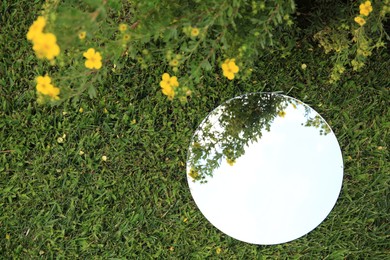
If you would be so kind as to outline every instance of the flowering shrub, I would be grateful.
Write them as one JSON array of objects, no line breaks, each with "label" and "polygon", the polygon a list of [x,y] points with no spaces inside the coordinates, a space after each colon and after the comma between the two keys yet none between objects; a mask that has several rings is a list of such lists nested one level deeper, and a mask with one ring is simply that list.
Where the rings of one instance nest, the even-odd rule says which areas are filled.
[{"label": "flowering shrub", "polygon": [[[357,2],[353,7],[353,19],[345,21],[345,17],[341,17],[330,26],[328,26],[314,35],[314,37],[324,49],[326,53],[332,53],[332,60],[334,60],[334,65],[330,75],[329,83],[334,83],[340,80],[341,75],[350,68],[354,71],[359,71],[364,67],[367,57],[371,56],[374,50],[385,46],[385,40],[389,38],[384,29],[383,25],[390,11],[390,0],[382,1],[367,1]],[[348,8],[344,13],[348,14]]]},{"label": "flowering shrub", "polygon": [[[202,81],[202,74],[214,71],[221,66],[225,80],[244,79],[250,75],[252,59],[260,50],[277,42],[273,34],[293,24],[290,16],[295,10],[295,5],[293,0],[272,2],[239,0],[232,1],[198,0],[171,1],[167,0],[153,0],[149,1],[133,0],[129,1],[109,0],[64,1],[54,0],[47,0],[40,14],[27,33],[27,39],[31,41],[37,58],[49,60],[50,64],[56,67],[54,74],[50,75],[51,82],[55,82],[61,92],[50,96],[49,100],[55,102],[77,97],[87,91],[92,98],[96,96],[95,84],[104,78],[107,74],[120,69],[120,63],[132,60],[142,69],[159,68],[166,71],[160,84],[162,93],[169,99],[178,98],[183,102],[195,90],[194,86]],[[37,94],[48,95],[43,92],[37,89]],[[156,85],[150,88],[158,87],[158,80],[156,77]]]},{"label": "flowering shrub", "polygon": [[[228,1],[206,0],[185,0],[181,1],[161,0],[131,0],[127,1],[113,0],[96,0],[74,1],[47,0],[38,16],[29,29],[26,36],[31,43],[37,58],[48,61],[50,65],[55,67],[49,75],[42,76],[38,75],[36,88],[39,102],[58,102],[72,98],[76,100],[81,95],[86,92],[92,97],[96,97],[97,93],[95,87],[109,73],[120,71],[121,63],[128,62],[138,65],[140,69],[165,71],[160,82],[161,93],[171,100],[177,98],[183,102],[196,90],[195,86],[201,83],[205,73],[216,73],[221,80],[245,80],[249,78],[252,71],[251,67],[259,55],[277,49],[284,49],[286,35],[300,29],[295,26],[295,2],[291,0],[258,1],[240,0]],[[358,70],[364,66],[365,59],[372,54],[373,49],[384,46],[385,33],[382,25],[390,8],[389,0],[375,2],[367,1],[356,4],[356,12],[346,21],[347,14],[340,20],[342,25],[332,24],[313,35],[327,53],[334,53],[335,65],[331,73],[331,82],[336,82],[348,67]],[[156,84],[150,87],[157,91],[160,74],[156,76]]]}]

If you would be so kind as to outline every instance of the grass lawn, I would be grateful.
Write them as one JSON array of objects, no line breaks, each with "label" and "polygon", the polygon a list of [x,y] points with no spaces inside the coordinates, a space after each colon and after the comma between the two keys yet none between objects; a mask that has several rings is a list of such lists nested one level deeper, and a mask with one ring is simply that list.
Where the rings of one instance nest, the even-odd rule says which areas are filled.
[{"label": "grass lawn", "polygon": [[[37,106],[34,78],[44,72],[24,36],[35,17],[41,1],[18,0],[0,2],[0,258],[30,259],[40,257],[117,259],[122,258],[200,259],[207,258],[242,259],[368,259],[388,259],[390,255],[390,181],[389,151],[390,113],[390,53],[385,49],[375,53],[361,73],[346,73],[342,80],[335,85],[327,84],[331,61],[309,38],[303,41],[286,60],[276,54],[266,56],[257,62],[251,79],[245,82],[222,79],[220,69],[205,76],[208,83],[200,86],[187,104],[183,105],[177,100],[170,102],[161,92],[158,83],[163,72],[142,71],[130,64],[119,72],[111,74],[102,86],[98,86],[98,98],[93,100],[84,95],[77,104],[67,102],[57,107]],[[300,239],[276,246],[262,246],[246,244],[224,235],[210,224],[196,207],[187,185],[185,166],[187,151],[192,134],[208,112],[226,100],[245,92],[278,91],[298,99],[311,106],[327,120],[338,138],[342,150],[345,167],[343,187],[335,208],[320,226]],[[308,65],[306,70],[301,69],[302,62]],[[63,137],[63,142],[59,143],[58,137]],[[107,156],[107,161],[102,161],[102,156]]]}]

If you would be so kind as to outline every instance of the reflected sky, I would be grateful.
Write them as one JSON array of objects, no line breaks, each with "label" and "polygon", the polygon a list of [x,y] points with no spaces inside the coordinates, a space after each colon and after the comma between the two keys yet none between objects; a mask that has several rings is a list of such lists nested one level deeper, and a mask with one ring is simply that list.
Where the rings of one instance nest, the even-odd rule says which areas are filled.
[{"label": "reflected sky", "polygon": [[[225,137],[219,139],[213,134],[215,142],[206,157],[193,160],[192,143],[187,164],[188,182],[193,197],[198,207],[211,223],[226,234],[243,241],[256,244],[277,244],[293,240],[306,234],[322,222],[334,206],[341,188],[343,173],[342,155],[336,137],[324,120],[314,110],[297,100],[283,95],[254,93],[248,96],[252,99],[256,99],[262,102],[274,102],[274,107],[265,113],[259,110],[259,115],[268,116],[267,120],[260,119],[252,124],[261,127],[261,132],[242,143],[243,153],[234,158],[234,163],[230,163],[224,151],[226,139],[226,128],[220,120],[225,112],[226,104],[219,107],[201,125],[193,137],[203,146],[208,146],[208,141],[202,135],[208,136],[209,130],[203,131],[209,120],[214,131]],[[200,182],[190,176],[192,170],[198,165],[204,166],[213,161],[216,154],[220,154],[217,167],[212,167],[212,174],[197,173],[204,178]],[[230,138],[233,142],[238,140]]]}]

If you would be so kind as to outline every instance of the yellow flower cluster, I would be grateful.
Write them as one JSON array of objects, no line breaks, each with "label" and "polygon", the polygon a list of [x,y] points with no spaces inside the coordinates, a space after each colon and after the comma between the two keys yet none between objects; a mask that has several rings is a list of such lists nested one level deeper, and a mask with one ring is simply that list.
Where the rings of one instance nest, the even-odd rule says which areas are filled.
[{"label": "yellow flower cluster", "polygon": [[167,95],[170,100],[171,100],[174,98],[175,94],[175,88],[179,86],[179,83],[176,76],[172,76],[172,78],[168,73],[164,73],[162,76],[162,80],[160,83],[160,85],[162,89],[163,94]]},{"label": "yellow flower cluster", "polygon": [[371,13],[373,9],[370,1],[367,1],[359,5],[360,16],[356,16],[353,20],[361,26],[363,26],[366,22],[366,21],[363,17],[363,16],[367,17]]},{"label": "yellow flower cluster", "polygon": [[370,1],[366,1],[366,2],[362,4],[359,7],[361,16],[362,15],[367,16],[371,13],[373,9]]},{"label": "yellow flower cluster", "polygon": [[36,87],[38,94],[40,94],[48,96],[53,100],[58,100],[59,98],[58,96],[60,92],[60,89],[52,85],[51,80],[51,78],[47,75],[45,76],[38,76],[36,79],[37,84]]},{"label": "yellow flower cluster", "polygon": [[26,36],[28,40],[32,41],[33,45],[33,49],[39,59],[45,58],[49,60],[53,60],[57,56],[58,56],[60,52],[60,48],[57,43],[57,40],[55,35],[51,33],[44,33],[43,30],[46,25],[46,19],[40,15],[35,22],[31,25],[28,32]]},{"label": "yellow flower cluster", "polygon": [[88,52],[84,52],[83,55],[87,60],[85,62],[85,67],[86,67],[90,69],[96,68],[94,69],[100,69],[102,66],[102,61],[101,63],[102,58],[101,54],[99,52],[95,52],[95,50],[94,48],[90,48],[86,51]]},{"label": "yellow flower cluster", "polygon": [[223,71],[223,75],[229,79],[229,80],[233,80],[235,76],[236,73],[238,73],[239,69],[235,62],[235,59],[226,59],[224,63],[221,66]]}]

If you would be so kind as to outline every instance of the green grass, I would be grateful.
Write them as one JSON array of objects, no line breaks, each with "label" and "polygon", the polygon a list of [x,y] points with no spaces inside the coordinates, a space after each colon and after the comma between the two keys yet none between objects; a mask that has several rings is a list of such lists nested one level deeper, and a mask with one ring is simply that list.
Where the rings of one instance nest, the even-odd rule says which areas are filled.
[{"label": "green grass", "polygon": [[[52,258],[146,258],[199,259],[208,258],[241,259],[297,259],[384,259],[390,255],[389,168],[390,90],[389,53],[384,50],[373,55],[362,73],[346,75],[336,86],[326,84],[330,63],[322,52],[314,46],[314,51],[309,51],[310,41],[305,42],[287,59],[282,59],[277,55],[268,55],[256,64],[251,82],[228,82],[217,74],[205,75],[207,84],[201,86],[187,105],[181,105],[178,101],[170,102],[160,93],[158,82],[161,74],[138,70],[129,65],[120,72],[109,76],[98,90],[98,99],[92,100],[84,96],[78,104],[66,103],[58,107],[37,106],[33,78],[43,72],[25,38],[28,27],[35,18],[38,5],[27,1],[3,1],[0,5],[0,201],[0,258],[26,259],[39,257]],[[187,149],[193,132],[207,114],[222,102],[240,94],[255,91],[281,91],[310,105],[324,117],[333,129],[341,145],[345,166],[343,187],[337,204],[326,220],[316,229],[300,239],[278,246],[261,246],[242,243],[221,233],[204,218],[193,201],[187,185],[185,166]],[[56,141],[66,133],[64,144]],[[308,64],[305,72],[300,69],[301,63]],[[101,159],[103,154],[109,158],[105,163]],[[220,254],[215,253],[217,248],[223,249]],[[86,153],[82,156],[78,155],[80,150]]]}]

